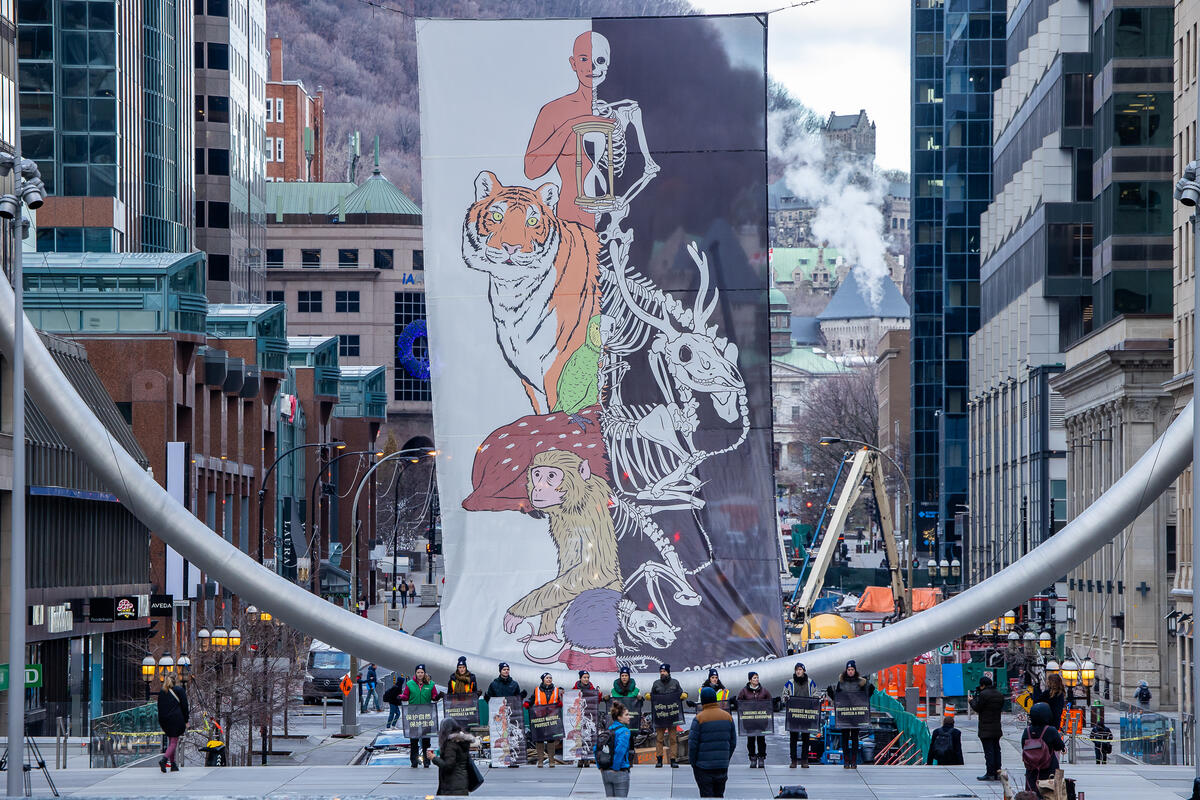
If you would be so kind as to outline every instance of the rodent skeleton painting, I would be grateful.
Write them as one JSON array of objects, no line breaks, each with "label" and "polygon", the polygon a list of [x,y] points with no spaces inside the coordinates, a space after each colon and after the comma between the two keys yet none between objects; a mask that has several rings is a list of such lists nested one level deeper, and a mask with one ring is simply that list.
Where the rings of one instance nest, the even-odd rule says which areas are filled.
[{"label": "rodent skeleton painting", "polygon": [[[573,92],[556,74],[553,90],[521,85],[522,102],[505,104],[513,88],[499,89],[491,114],[508,119],[507,131],[527,131],[521,159],[475,157],[475,174],[459,176],[459,231],[454,293],[486,291],[489,343],[476,340],[469,354],[451,351],[432,333],[436,423],[442,448],[440,374],[456,373],[455,359],[489,359],[489,379],[511,399],[517,386],[525,400],[474,439],[469,488],[438,471],[446,509],[459,497],[467,531],[517,512],[545,527],[521,526],[520,546],[554,556],[554,574],[533,583],[521,577],[485,587],[496,607],[485,639],[518,645],[520,658],[614,672],[618,664],[641,668],[665,659],[698,665],[714,663],[713,642],[743,662],[774,656],[781,645],[769,424],[765,323],[765,100],[764,21],[756,17],[579,20],[569,39],[562,23],[421,23],[422,76],[435,50],[423,26],[465,28],[463,46],[521,30],[512,58],[533,40],[557,47],[557,57],[543,59],[574,80]],[[679,148],[700,126],[723,123],[695,109],[695,101],[726,79],[760,91],[725,121],[755,145]],[[446,241],[452,207],[432,209],[446,183],[425,174],[427,244]],[[644,65],[650,45],[687,53],[687,62],[657,72]],[[431,322],[441,330],[452,306],[434,301]],[[449,297],[437,268],[429,269],[430,292]],[[735,66],[747,43],[757,67]],[[466,587],[448,586],[451,610]],[[443,612],[443,625],[454,626],[455,614]],[[434,263],[451,261],[440,249]],[[482,319],[469,322],[482,335]]]}]

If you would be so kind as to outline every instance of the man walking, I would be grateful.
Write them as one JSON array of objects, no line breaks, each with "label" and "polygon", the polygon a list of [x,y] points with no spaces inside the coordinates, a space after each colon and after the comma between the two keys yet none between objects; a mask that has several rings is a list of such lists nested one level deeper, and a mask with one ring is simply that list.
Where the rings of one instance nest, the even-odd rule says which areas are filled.
[{"label": "man walking", "polygon": [[[677,767],[678,733],[676,727],[676,723],[672,722],[668,727],[660,727],[656,722],[656,768],[661,768],[663,764],[664,738],[666,739],[668,760],[672,769]],[[660,678],[653,683],[651,691],[644,696],[646,700],[652,700],[654,695],[665,695],[678,693],[682,699],[687,699],[687,694],[682,692],[679,682],[671,676],[670,665],[665,663],[660,663]]]},{"label": "man walking", "polygon": [[706,685],[700,692],[701,710],[691,722],[688,741],[689,759],[701,797],[723,797],[728,775],[728,766],[736,746],[737,736],[736,727],[730,714],[719,707],[715,689]]},{"label": "man walking", "polygon": [[1001,759],[1000,741],[1002,737],[1001,716],[1004,700],[1003,695],[994,687],[992,678],[984,674],[980,679],[978,688],[969,701],[970,706],[978,715],[978,734],[983,748],[985,761],[985,774],[977,778],[982,781],[1000,781]]},{"label": "man walking", "polygon": [[406,579],[402,578],[398,588],[398,592],[400,597],[402,608],[407,608],[408,602],[408,595],[409,587]]},{"label": "man walking", "polygon": [[366,672],[363,682],[364,691],[361,706],[361,713],[367,713],[371,700],[373,699],[376,712],[381,711],[380,699],[377,689],[377,671],[375,663],[369,663]]}]

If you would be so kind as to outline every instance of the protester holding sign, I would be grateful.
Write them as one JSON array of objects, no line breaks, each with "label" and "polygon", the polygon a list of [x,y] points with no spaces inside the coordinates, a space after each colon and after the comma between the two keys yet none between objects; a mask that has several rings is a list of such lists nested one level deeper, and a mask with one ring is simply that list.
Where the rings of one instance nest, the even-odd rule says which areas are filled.
[{"label": "protester holding sign", "polygon": [[[737,699],[740,717],[743,704],[747,701],[765,701],[769,704],[772,698],[768,690],[760,683],[759,674],[755,671],[750,671],[748,675],[748,682],[739,692]],[[748,735],[747,745],[750,767],[765,768],[765,735],[752,735]],[[750,731],[752,727],[744,722],[744,729]]]},{"label": "protester holding sign", "polygon": [[506,662],[500,662],[498,668],[498,677],[493,679],[484,695],[485,701],[495,697],[525,697],[526,693],[519,684],[510,674],[510,665]]},{"label": "protester holding sign", "polygon": [[476,676],[468,670],[466,657],[461,655],[458,659],[456,669],[447,682],[447,695],[478,695],[479,691]]},{"label": "protester holding sign", "polygon": [[[439,699],[440,695],[436,687],[429,678],[426,672],[424,664],[418,664],[414,671],[413,677],[406,682],[400,696],[400,700],[410,706],[421,705],[431,705]],[[430,737],[421,737],[410,741],[410,768],[417,768],[419,756],[430,748]],[[426,759],[424,763],[425,768],[430,767],[430,762]]]},{"label": "protester holding sign", "polygon": [[720,678],[718,671],[714,668],[710,668],[707,680],[701,685],[701,689],[707,686],[713,688],[716,693],[718,703],[724,708],[728,709],[730,694],[729,690],[725,687]]},{"label": "protester holding sign", "polygon": [[869,699],[876,688],[865,677],[859,674],[854,660],[849,660],[837,683],[827,688],[828,695],[834,701],[837,729],[841,735],[843,752],[843,768],[856,769],[859,745],[859,726],[870,721]]},{"label": "protester holding sign", "polygon": [[612,690],[609,696],[613,699],[619,699],[623,700],[631,698],[637,698],[640,693],[636,683],[632,678],[630,668],[624,666],[620,668],[618,679],[614,681]]},{"label": "protester holding sign", "polygon": [[562,701],[561,690],[554,685],[551,673],[547,672],[542,674],[540,684],[526,702],[525,707],[530,710],[531,735],[535,745],[535,766],[542,768],[542,758],[547,758],[550,768],[555,768],[555,754],[559,738],[564,734],[561,715]]},{"label": "protester holding sign", "polygon": [[[812,700],[817,694],[816,684],[808,677],[804,663],[796,662],[793,675],[785,684],[782,695],[787,712],[790,752],[790,768],[796,768],[798,764],[803,768],[809,768],[808,759],[811,731],[819,728],[820,718],[820,704],[801,703],[789,704],[792,698]],[[815,705],[816,713],[816,725],[811,728],[811,711]],[[798,742],[800,746],[800,753],[798,758],[797,751]]]},{"label": "protester holding sign", "polygon": [[[573,688],[581,692],[587,704],[588,714],[598,725],[599,722],[599,707],[600,689],[590,680],[590,671],[583,669],[578,671],[578,678]],[[586,757],[582,757],[577,760],[577,767],[582,768],[591,765],[591,760]]]},{"label": "protester holding sign", "polygon": [[[668,706],[673,702],[678,702],[678,712],[670,714],[658,714],[658,708],[654,709],[654,724],[656,732],[656,769],[663,766],[664,739],[667,739],[668,760],[672,768],[677,768],[678,735],[676,725],[682,721],[682,710],[681,701],[687,698],[687,694],[683,692],[678,681],[672,677],[669,663],[661,663],[659,669],[660,677],[653,684],[650,692],[646,694],[645,699],[650,700],[656,706]],[[671,721],[667,723],[668,715]]]}]

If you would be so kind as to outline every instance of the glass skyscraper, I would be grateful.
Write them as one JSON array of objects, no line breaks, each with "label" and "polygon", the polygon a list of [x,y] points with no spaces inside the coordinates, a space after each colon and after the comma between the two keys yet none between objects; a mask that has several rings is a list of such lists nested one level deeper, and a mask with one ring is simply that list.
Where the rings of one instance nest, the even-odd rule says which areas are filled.
[{"label": "glass skyscraper", "polygon": [[913,287],[912,306],[912,455],[917,545],[938,558],[962,558],[963,535],[954,517],[968,511],[968,338],[979,325],[979,219],[991,199],[991,123],[993,94],[1005,73],[1006,9],[1003,0],[915,0],[912,18],[913,113],[912,170]]}]

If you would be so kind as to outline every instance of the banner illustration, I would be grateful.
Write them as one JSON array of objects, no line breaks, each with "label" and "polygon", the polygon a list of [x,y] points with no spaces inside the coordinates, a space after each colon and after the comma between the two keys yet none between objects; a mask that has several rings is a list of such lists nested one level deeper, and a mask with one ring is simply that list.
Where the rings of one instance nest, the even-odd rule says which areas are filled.
[{"label": "banner illustration", "polygon": [[494,697],[489,700],[488,707],[489,733],[491,753],[491,767],[504,767],[527,762],[527,752],[523,716],[523,707],[519,697]]},{"label": "banner illustration", "polygon": [[[525,21],[419,21],[418,32],[422,101],[425,248],[436,435],[445,458],[437,470],[446,536],[447,581],[442,613],[446,642],[540,663],[615,672],[619,663],[641,668],[664,659],[695,666],[775,656],[782,648],[771,451],[765,207],[765,19],[749,16]],[[502,58],[524,80],[480,83],[455,53]],[[496,612],[480,614],[479,592],[498,600]],[[483,121],[473,108],[493,108]]]},{"label": "banner illustration", "polygon": [[601,723],[598,694],[592,693],[584,693],[578,690],[569,690],[564,693],[563,711],[565,739],[563,754],[564,760],[571,761],[586,759],[592,759]]}]

